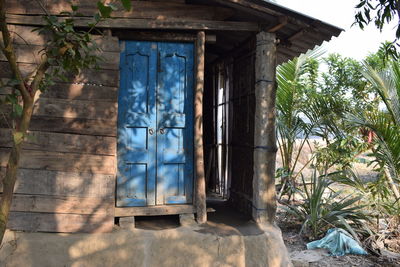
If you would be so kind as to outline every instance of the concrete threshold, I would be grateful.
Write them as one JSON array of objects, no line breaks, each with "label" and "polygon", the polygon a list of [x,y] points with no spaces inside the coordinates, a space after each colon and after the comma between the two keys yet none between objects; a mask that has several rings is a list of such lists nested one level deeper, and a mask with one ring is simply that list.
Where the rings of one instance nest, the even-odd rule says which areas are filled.
[{"label": "concrete threshold", "polygon": [[102,234],[81,234],[32,233],[7,231],[0,253],[0,266],[11,267],[42,267],[71,266],[75,267],[124,266],[161,266],[165,267],[192,266],[291,266],[282,238],[279,228],[269,225],[253,229],[249,226],[243,230],[238,230],[230,226],[211,222],[204,225],[181,226],[173,229],[158,230],[126,229],[115,228],[113,232]]}]

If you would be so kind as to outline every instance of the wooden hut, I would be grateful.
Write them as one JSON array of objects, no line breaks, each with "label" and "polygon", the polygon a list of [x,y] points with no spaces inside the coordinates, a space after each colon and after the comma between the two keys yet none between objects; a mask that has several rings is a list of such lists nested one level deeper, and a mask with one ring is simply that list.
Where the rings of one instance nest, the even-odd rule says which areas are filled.
[{"label": "wooden hut", "polygon": [[[228,199],[240,210],[260,223],[273,221],[275,210],[274,176],[276,147],[275,142],[275,66],[306,51],[339,34],[341,29],[267,1],[257,0],[150,0],[146,1],[132,1],[132,11],[115,11],[114,18],[98,25],[105,35],[95,37],[105,59],[98,70],[90,69],[72,77],[70,82],[59,82],[41,95],[37,101],[30,129],[31,136],[24,146],[8,228],[18,230],[58,232],[111,232],[116,217],[129,217],[149,215],[195,214],[199,223],[206,222],[206,191],[212,191]],[[31,32],[32,28],[43,24],[44,9],[35,1],[23,0],[7,0],[7,19],[16,47],[18,62],[25,75],[35,66],[36,58],[46,42],[45,37]],[[4,120],[0,120],[0,150],[1,172],[4,176],[11,135]],[[82,14],[77,20],[77,26],[85,27],[96,10],[96,0],[76,0]],[[56,15],[70,8],[68,0],[40,0],[48,13]],[[10,78],[10,72],[5,58],[0,58],[0,78]]]}]

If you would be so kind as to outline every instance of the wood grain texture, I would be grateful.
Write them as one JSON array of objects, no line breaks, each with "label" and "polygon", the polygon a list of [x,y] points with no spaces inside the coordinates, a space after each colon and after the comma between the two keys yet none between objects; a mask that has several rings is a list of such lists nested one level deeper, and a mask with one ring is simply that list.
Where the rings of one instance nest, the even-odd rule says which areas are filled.
[{"label": "wood grain texture", "polygon": [[[200,5],[191,5],[168,1],[157,2],[147,1],[132,1],[132,10],[129,12],[124,11],[117,1],[116,3],[119,7],[117,11],[113,12],[112,17],[123,17],[149,19],[155,19],[162,20],[166,18],[185,19],[191,20],[198,19],[223,20],[233,15],[234,11],[228,8]],[[33,2],[30,0],[7,0],[6,12],[12,14],[17,14],[44,15],[44,12],[37,3]],[[57,15],[63,11],[72,11],[70,7],[70,1],[62,0],[42,0],[44,6],[50,14]],[[79,6],[79,12],[86,16],[92,16],[97,12],[96,1],[88,0],[76,0],[71,2],[73,2]]]},{"label": "wood grain texture", "polygon": [[206,202],[206,190],[205,179],[204,158],[203,135],[203,104],[204,82],[205,48],[205,31],[201,31],[197,33],[196,48],[196,72],[195,77],[196,79],[194,101],[194,116],[195,120],[194,125],[194,140],[195,172],[195,194],[197,218],[197,223],[204,223],[207,221]]},{"label": "wood grain texture", "polygon": [[[34,131],[30,131],[26,140],[23,145],[23,149],[48,151],[59,152],[66,152],[103,155],[116,155],[116,139],[113,137],[109,137],[85,135],[46,132]],[[0,128],[0,147],[10,148],[12,145],[12,137],[10,129]]]},{"label": "wood grain texture", "polygon": [[[182,30],[196,30],[219,31],[235,31],[256,32],[260,30],[259,24],[255,22],[222,21],[206,20],[176,20],[168,19],[164,20],[144,19],[116,18],[115,19],[98,23],[96,27],[102,29],[140,29],[147,30],[145,29]],[[7,14],[6,18],[9,24],[26,25],[35,25],[39,26],[44,24],[42,16],[32,15],[33,16]],[[75,20],[75,26],[86,27],[90,23],[92,23],[92,18],[80,17]]]},{"label": "wood grain texture", "polygon": [[[174,32],[154,31],[122,30],[114,30],[113,33],[114,36],[118,36],[122,40],[148,41],[153,41],[160,42],[158,41],[173,42],[194,42],[197,38],[195,34],[185,33]],[[208,34],[206,36],[206,43],[216,43],[216,35]]]},{"label": "wood grain texture", "polygon": [[34,195],[28,195],[14,194],[11,211],[16,212],[34,212],[53,213],[76,214],[86,214],[88,215],[93,214],[106,215],[114,213],[114,198],[96,198],[84,197],[56,196]]},{"label": "wood grain texture", "polygon": [[[26,63],[39,64],[41,61],[41,59],[44,55],[44,50],[46,47],[41,45],[21,44],[14,45],[17,63]],[[98,62],[100,69],[104,69],[117,70],[119,69],[119,52],[95,51],[94,55],[100,56],[102,60]],[[2,54],[0,54],[0,61],[6,61],[6,57]]]},{"label": "wood grain texture", "polygon": [[[85,154],[67,153],[32,150],[23,150],[20,160],[20,168],[43,170],[48,170],[68,172],[83,172],[115,175],[115,157],[111,156],[89,155]],[[9,149],[4,148],[0,148],[0,164],[2,167],[6,167],[8,161]]]},{"label": "wood grain texture", "polygon": [[[77,100],[61,99],[40,97],[35,103],[33,112],[33,116],[38,116],[59,118],[80,119],[90,119],[88,120],[105,119],[116,123],[117,117],[117,102],[104,101],[98,100],[99,101],[85,100]],[[1,109],[3,114],[10,114],[7,112],[11,112],[11,106],[5,107]]]},{"label": "wood grain texture", "polygon": [[150,216],[167,215],[186,214],[190,214],[195,212],[195,207],[192,205],[166,205],[168,206],[162,205],[164,206],[159,206],[137,207],[129,207],[115,208],[115,217],[119,217],[142,216]]},{"label": "wood grain texture", "polygon": [[[99,174],[72,172],[66,172],[42,170],[26,169],[20,168],[17,174],[18,176],[15,188],[15,193],[20,194],[29,194],[36,195],[57,196],[82,197],[99,198],[114,198],[115,192],[115,175]],[[4,177],[5,173],[5,168],[0,168],[0,178]]]},{"label": "wood grain texture", "polygon": [[87,215],[75,214],[61,214],[43,213],[21,212],[11,212],[7,228],[14,230],[19,230],[35,232],[39,231],[46,232],[64,232],[68,233],[75,232],[83,232],[96,233],[109,232],[112,230],[114,223],[114,217],[111,213],[106,215],[100,214]]},{"label": "wood grain texture", "polygon": [[[30,130],[33,131],[54,132],[63,133],[82,134],[87,135],[108,136],[115,137],[117,133],[116,126],[116,122],[108,120],[100,119],[93,120],[83,119],[59,118],[39,116],[33,116],[30,126]],[[4,120],[0,120],[0,127],[3,128],[9,127],[4,121]]]},{"label": "wood grain texture", "polygon": [[79,84],[57,83],[41,94],[41,97],[48,98],[82,100],[101,101],[105,101],[115,103],[117,102],[118,91],[118,87],[96,86],[97,85]]},{"label": "wood grain texture", "polygon": [[[117,103],[118,88],[116,87],[101,86],[86,84],[62,83],[56,83],[40,94],[41,98],[69,99],[72,100],[82,100],[99,101],[113,103]],[[7,87],[2,87],[4,88],[0,88],[0,96],[11,93],[11,88]],[[5,83],[7,79],[3,79]]]},{"label": "wood grain texture", "polygon": [[66,100],[62,99],[48,98],[40,97],[36,103],[35,103],[33,115],[39,116],[58,117],[68,118],[75,119],[77,118],[82,119],[105,119],[113,121],[117,121],[117,103],[104,102],[99,100],[98,101],[86,100]]},{"label": "wood grain texture", "polygon": [[[27,45],[42,46],[47,45],[48,39],[49,41],[48,35],[42,34],[38,34],[37,32],[33,33],[31,32],[36,28],[28,25],[8,25],[8,26],[13,39],[13,42],[17,45]],[[120,51],[118,44],[118,38],[110,36],[96,35],[92,35],[92,39],[96,44],[99,49],[104,52],[114,52],[119,53]],[[2,41],[2,35],[0,35],[0,41]]]},{"label": "wood grain texture", "polygon": [[[107,86],[114,87],[119,87],[119,70],[96,70],[90,69],[88,70],[84,70],[80,73],[76,75],[71,73],[72,74],[67,75],[68,83],[85,83],[95,85]],[[17,64],[20,68],[20,69],[23,76],[27,76],[35,70],[37,64],[21,63]],[[7,62],[1,61],[0,64],[0,78],[11,78],[11,72],[9,66]],[[61,83],[63,81],[58,81]]]}]

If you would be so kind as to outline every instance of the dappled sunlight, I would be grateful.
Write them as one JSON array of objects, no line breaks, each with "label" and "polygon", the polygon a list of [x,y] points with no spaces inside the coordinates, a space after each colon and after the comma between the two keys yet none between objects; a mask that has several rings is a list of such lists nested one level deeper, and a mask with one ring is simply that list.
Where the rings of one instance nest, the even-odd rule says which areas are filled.
[{"label": "dappled sunlight", "polygon": [[[156,231],[142,230],[115,230],[111,233],[103,234],[70,234],[66,235],[38,233],[15,233],[18,245],[8,259],[9,266],[27,266],[26,263],[34,264],[29,266],[44,266],[52,262],[61,262],[69,266],[172,266],[252,266],[261,264],[263,266],[285,266],[289,264],[282,255],[283,242],[277,230],[273,227],[265,227],[266,232],[255,235],[249,235],[235,234],[225,235],[196,232],[196,228],[180,227],[179,228]],[[13,235],[11,231],[6,235]]]}]

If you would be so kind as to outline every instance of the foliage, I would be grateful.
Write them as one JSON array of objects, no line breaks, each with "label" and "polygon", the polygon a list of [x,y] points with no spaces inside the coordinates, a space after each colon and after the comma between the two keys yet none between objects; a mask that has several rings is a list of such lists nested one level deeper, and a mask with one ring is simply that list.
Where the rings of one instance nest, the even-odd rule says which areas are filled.
[{"label": "foliage", "polygon": [[309,189],[303,176],[302,175],[303,185],[303,191],[300,193],[305,201],[298,205],[292,204],[286,206],[287,212],[301,222],[302,225],[300,233],[305,235],[312,239],[316,239],[326,232],[327,229],[336,227],[345,229],[350,232],[353,236],[357,238],[357,232],[362,232],[368,229],[365,223],[369,221],[369,217],[363,210],[364,206],[358,204],[362,197],[350,195],[342,198],[342,191],[336,192],[329,188],[333,182],[330,178],[333,176],[338,176],[343,175],[343,172],[332,173],[322,176],[318,176],[315,170],[311,178]]},{"label": "foliage", "polygon": [[[277,128],[278,142],[283,164],[283,167],[278,175],[281,179],[282,183],[280,197],[286,188],[290,189],[288,190],[289,199],[293,191],[295,179],[293,175],[302,149],[306,144],[314,126],[313,122],[309,123],[304,120],[304,108],[305,92],[316,83],[316,78],[315,74],[318,68],[318,64],[316,60],[320,55],[320,51],[317,50],[300,56],[277,67],[277,81],[278,85],[277,94]],[[300,143],[296,142],[299,137],[303,138]]]},{"label": "foliage", "polygon": [[[354,24],[358,24],[361,29],[363,29],[372,22],[375,24],[376,28],[382,31],[385,25],[392,21],[396,19],[400,21],[400,2],[397,0],[359,0],[359,2],[356,6],[357,11],[355,16],[355,20]],[[391,43],[388,43],[386,47],[386,54],[393,56],[397,59],[399,55],[394,45],[396,41],[400,38],[400,23],[397,23],[397,29],[395,35],[396,40]],[[396,47],[400,46],[397,42]]]},{"label": "foliage", "polygon": [[321,167],[327,169],[331,168],[335,166],[337,169],[344,170],[351,168],[353,163],[357,161],[357,157],[362,153],[367,150],[369,145],[365,142],[351,135],[347,135],[342,138],[337,138],[327,145],[318,147],[317,148],[314,154],[315,156],[315,167],[320,169],[320,173],[322,172]]},{"label": "foliage", "polygon": [[[58,79],[67,79],[70,74],[75,74],[82,69],[96,66],[100,58],[96,53],[98,49],[90,34],[101,20],[110,18],[115,7],[113,3],[105,4],[101,1],[97,2],[98,11],[93,17],[93,21],[88,24],[89,31],[78,30],[75,26],[75,16],[79,16],[78,7],[73,5],[71,7],[72,12],[63,12],[60,17],[50,15],[41,3],[37,1],[47,15],[44,16],[44,26],[38,29],[38,34],[43,34],[47,41],[45,48],[41,52],[40,62],[34,71],[28,75],[23,75],[17,63],[17,57],[6,19],[6,0],[0,0],[0,30],[3,38],[0,44],[0,49],[8,61],[12,76],[9,82],[1,81],[0,86],[4,88],[7,93],[9,87],[11,92],[0,102],[2,110],[11,107],[11,120],[8,125],[12,132],[12,147],[10,152],[5,175],[2,180],[3,190],[0,202],[0,243],[2,242],[5,232],[14,191],[22,146],[29,127],[38,91],[42,91]],[[131,0],[120,0],[125,8],[130,8]],[[8,117],[3,113],[3,118]]]},{"label": "foliage", "polygon": [[355,114],[348,114],[347,119],[349,123],[352,127],[356,127],[367,128],[374,132],[374,146],[372,150],[375,161],[378,165],[378,169],[381,173],[381,175],[385,176],[389,184],[396,199],[400,198],[399,190],[400,156],[400,67],[396,62],[392,62],[389,69],[378,72],[368,65],[365,66],[364,76],[369,80],[376,91],[385,107],[385,110],[360,111]]},{"label": "foliage", "polygon": [[323,59],[327,67],[327,72],[320,74],[319,69],[319,57],[321,53],[317,50],[301,56],[279,66],[277,70],[278,87],[277,92],[277,131],[279,147],[283,166],[277,173],[277,177],[281,178],[282,183],[279,197],[287,193],[290,199],[292,194],[296,191],[296,179],[302,171],[295,173],[301,151],[306,145],[310,146],[310,137],[319,137],[327,146],[318,147],[316,152],[306,165],[316,158],[313,167],[317,167],[320,174],[325,173],[333,166],[343,168],[348,167],[356,161],[356,156],[365,151],[369,147],[357,136],[359,132],[349,130],[343,120],[346,113],[350,113],[357,109],[373,109],[377,107],[377,102],[375,98],[371,99],[373,91],[360,71],[362,64],[350,58],[344,58],[337,54],[333,54]]}]

